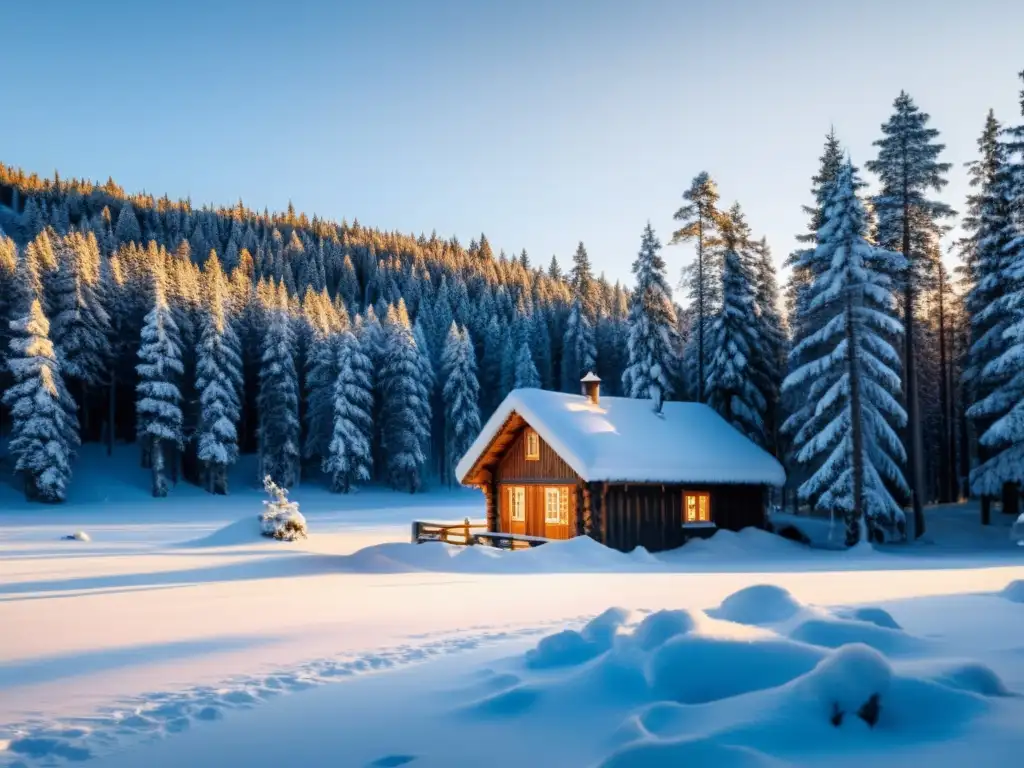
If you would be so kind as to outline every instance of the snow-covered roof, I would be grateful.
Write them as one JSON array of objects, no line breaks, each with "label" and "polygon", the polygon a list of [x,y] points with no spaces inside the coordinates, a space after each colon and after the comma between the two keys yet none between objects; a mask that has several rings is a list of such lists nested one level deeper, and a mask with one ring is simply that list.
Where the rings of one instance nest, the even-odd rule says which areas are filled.
[{"label": "snow-covered roof", "polygon": [[584,481],[743,484],[784,485],[785,473],[780,463],[704,404],[685,402],[664,402],[662,414],[655,414],[651,401],[618,397],[603,397],[596,406],[583,396],[535,389],[518,389],[510,393],[488,421],[455,470],[459,479],[464,481],[513,414],[520,416]]}]

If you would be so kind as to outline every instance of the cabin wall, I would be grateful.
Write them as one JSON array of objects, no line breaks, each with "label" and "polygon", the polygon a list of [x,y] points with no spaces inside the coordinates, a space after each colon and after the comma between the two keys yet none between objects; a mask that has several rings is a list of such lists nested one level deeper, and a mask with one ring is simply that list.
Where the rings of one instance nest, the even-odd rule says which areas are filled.
[{"label": "cabin wall", "polygon": [[521,483],[558,481],[559,484],[576,484],[579,478],[575,471],[540,437],[539,442],[539,460],[526,461],[525,440],[526,429],[522,429],[505,451],[494,472],[495,479],[499,482],[521,481]]},{"label": "cabin wall", "polygon": [[601,512],[601,534],[594,537],[617,550],[629,551],[638,546],[643,546],[652,552],[679,547],[690,537],[704,535],[711,529],[687,528],[682,527],[683,492],[710,492],[712,520],[719,529],[736,530],[750,526],[763,527],[765,519],[764,490],[762,486],[734,486],[633,484],[629,485],[609,485],[603,495],[604,503]]}]

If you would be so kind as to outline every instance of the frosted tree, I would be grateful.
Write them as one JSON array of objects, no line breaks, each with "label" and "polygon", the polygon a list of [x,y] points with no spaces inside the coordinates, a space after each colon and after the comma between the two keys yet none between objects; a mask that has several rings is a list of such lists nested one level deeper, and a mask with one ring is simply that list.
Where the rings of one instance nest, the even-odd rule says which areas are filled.
[{"label": "frosted tree", "polygon": [[578,295],[571,308],[566,323],[565,333],[563,339],[561,368],[562,392],[578,392],[580,379],[595,368],[597,355],[596,342],[594,330]]},{"label": "frosted tree", "polygon": [[760,444],[764,443],[764,412],[767,404],[764,395],[757,387],[753,359],[761,342],[756,315],[754,277],[752,273],[749,231],[740,208],[737,203],[719,222],[722,245],[722,304],[710,330],[712,352],[707,371],[706,391],[708,404],[739,430]]},{"label": "frosted tree", "polygon": [[371,479],[372,451],[373,370],[371,360],[365,353],[359,340],[350,330],[346,329],[338,335],[338,342],[335,348],[338,359],[337,366],[339,372],[334,384],[332,407],[332,435],[328,453],[323,464],[323,469],[331,477],[331,491],[348,493],[353,486]]},{"label": "frosted tree", "polygon": [[[123,244],[131,242],[142,242],[142,235],[139,223],[132,206],[129,202],[125,201],[120,210],[114,231],[114,235],[118,244]],[[205,249],[197,253],[204,253],[209,249]]]},{"label": "frosted tree", "polygon": [[983,157],[971,165],[972,185],[978,191],[969,199],[969,216],[964,226],[968,233],[965,252],[966,273],[970,286],[966,301],[971,317],[971,343],[966,374],[972,403],[967,413],[977,427],[980,464],[970,474],[971,491],[983,497],[983,513],[987,512],[989,498],[1002,495],[1004,512],[1018,513],[1020,487],[1024,479],[1024,126],[1004,132],[1010,140],[1003,143],[996,119],[990,114],[979,145]]},{"label": "frosted tree", "polygon": [[487,323],[484,336],[483,351],[479,369],[479,376],[481,391],[481,403],[482,417],[487,418],[498,407],[502,398],[501,374],[503,358],[505,353],[506,336],[497,317],[492,315]]},{"label": "frosted tree", "polygon": [[239,340],[227,314],[228,297],[228,285],[215,253],[205,263],[204,274],[206,305],[201,316],[201,329],[197,355],[195,388],[198,393],[200,409],[198,426],[195,436],[198,458],[203,468],[203,482],[209,493],[224,494],[228,492],[228,468],[234,464],[238,455],[238,440],[237,427],[241,412],[240,397],[243,385],[242,364]]},{"label": "frosted tree", "polygon": [[[426,436],[424,441],[423,448],[427,461],[421,471],[421,475],[429,468],[432,456],[431,435],[435,427],[434,412],[435,392],[437,388],[437,382],[429,344],[421,317],[418,317],[413,327],[413,334],[416,345],[419,374],[419,379],[427,391],[428,397],[421,409],[421,415],[426,425]],[[441,414],[438,414],[438,427],[442,420]]]},{"label": "frosted tree", "polygon": [[50,502],[63,502],[72,473],[71,466],[73,452],[79,441],[73,402],[64,384],[59,363],[49,336],[49,323],[44,314],[40,299],[32,300],[27,316],[10,324],[13,335],[10,345],[8,365],[13,377],[13,385],[3,393],[3,403],[11,409],[12,427],[8,449],[15,461],[14,470],[22,477],[26,499]]},{"label": "frosted tree", "polygon": [[631,398],[651,399],[655,411],[660,413],[663,401],[673,393],[673,371],[678,350],[677,319],[666,276],[665,263],[659,253],[661,246],[649,222],[644,230],[639,255],[631,267],[637,281],[629,302],[627,351],[628,362],[622,378],[625,394]]},{"label": "frosted tree", "polygon": [[721,215],[717,207],[719,196],[715,183],[706,172],[700,172],[692,181],[690,186],[683,195],[685,204],[674,213],[674,219],[680,222],[680,228],[673,233],[671,244],[693,243],[696,249],[695,260],[684,270],[683,279],[694,308],[694,367],[696,371],[696,398],[698,402],[705,402],[706,369],[711,350],[707,337],[710,325],[716,312],[719,289],[720,260],[716,252],[718,242],[717,229]]},{"label": "frosted tree", "polygon": [[168,492],[167,449],[171,450],[171,461],[175,460],[175,450],[180,450],[184,443],[180,385],[184,370],[179,332],[166,296],[163,265],[156,265],[152,272],[153,292],[152,307],[145,317],[138,354],[136,395],[137,433],[142,441],[152,473],[152,493],[154,497],[165,497]]},{"label": "frosted tree", "polygon": [[10,324],[15,321],[28,303],[28,288],[19,272],[19,257],[14,241],[6,237],[0,228],[0,391],[6,390],[8,369],[6,362],[12,337]]},{"label": "frosted tree", "polygon": [[349,318],[342,305],[340,312],[334,307],[326,291],[314,293],[310,287],[307,292],[303,307],[309,334],[306,346],[305,381],[305,439],[303,449],[304,458],[318,463],[327,457],[333,432],[334,393],[336,380],[339,374],[339,356],[340,333],[348,328]]},{"label": "frosted tree", "polygon": [[101,259],[96,239],[90,231],[86,236],[76,232],[62,239],[60,246],[60,266],[55,274],[50,292],[53,318],[51,334],[65,376],[78,382],[80,387],[79,403],[86,387],[97,387],[107,379],[107,369],[111,355],[111,325],[109,316],[101,300]]},{"label": "frosted tree", "polygon": [[[479,407],[479,388],[473,344],[466,329],[460,329],[453,321],[447,336],[442,359],[443,397],[445,416],[445,445],[446,449],[445,474],[450,485],[459,479],[453,475],[455,466],[479,434],[481,426]],[[527,359],[532,364],[527,348]]]},{"label": "frosted tree", "polygon": [[780,408],[780,390],[786,363],[787,335],[785,325],[778,308],[779,293],[774,262],[766,238],[751,243],[754,290],[754,303],[756,311],[758,343],[754,349],[751,363],[755,385],[765,398],[765,447],[776,455],[780,454],[778,435]]},{"label": "frosted tree", "polygon": [[278,286],[274,302],[268,309],[268,324],[262,346],[259,374],[259,451],[261,476],[269,475],[274,481],[286,487],[294,486],[299,478],[300,438],[298,379],[294,356],[295,336],[290,317],[287,291],[283,284]]},{"label": "frosted tree", "polygon": [[389,307],[386,324],[383,363],[380,372],[381,410],[381,441],[387,480],[392,487],[414,492],[421,487],[421,470],[426,460],[423,448],[429,436],[429,391],[423,379],[420,355],[404,304],[401,300],[398,306]]},{"label": "frosted tree", "polygon": [[895,316],[895,297],[891,275],[903,268],[901,256],[875,247],[869,240],[867,214],[855,191],[856,175],[848,160],[842,167],[828,198],[815,252],[805,255],[821,263],[811,270],[816,276],[808,297],[807,309],[822,319],[822,325],[792,350],[791,358],[801,361],[806,350],[817,349],[816,356],[797,367],[785,380],[783,389],[806,386],[813,408],[800,423],[792,416],[782,427],[793,434],[797,461],[817,467],[799,489],[800,497],[813,503],[816,508],[844,518],[848,545],[861,540],[866,523],[901,522],[904,514],[889,490],[907,491],[900,464],[906,457],[896,429],[906,424],[906,413],[896,399],[900,391],[899,354],[890,340],[903,331]]},{"label": "frosted tree", "polygon": [[533,359],[529,344],[524,341],[520,346],[516,361],[514,389],[529,388],[541,388],[542,385],[539,373]]},{"label": "frosted tree", "polygon": [[906,446],[909,461],[915,536],[921,536],[925,530],[923,510],[925,487],[924,464],[915,342],[917,337],[914,325],[919,294],[934,274],[935,260],[929,256],[935,252],[927,246],[931,239],[945,231],[941,221],[954,215],[954,211],[942,202],[930,198],[928,193],[941,191],[947,183],[945,176],[951,164],[937,162],[945,146],[936,142],[939,132],[927,126],[931,116],[920,111],[908,94],[901,92],[894,103],[894,113],[882,127],[884,137],[873,143],[880,148],[878,158],[866,164],[868,169],[878,174],[882,189],[874,199],[879,245],[903,255],[903,266],[898,278],[902,295],[905,373],[904,389],[908,414]]}]

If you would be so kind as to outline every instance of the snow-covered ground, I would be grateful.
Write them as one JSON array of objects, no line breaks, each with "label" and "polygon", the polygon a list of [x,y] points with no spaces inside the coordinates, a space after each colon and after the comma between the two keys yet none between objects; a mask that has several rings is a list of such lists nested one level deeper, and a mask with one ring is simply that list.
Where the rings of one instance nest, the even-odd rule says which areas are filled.
[{"label": "snow-covered ground", "polygon": [[[168,500],[148,499],[144,475],[127,463],[86,456],[68,504],[61,507],[24,506],[8,487],[0,492],[0,765],[44,766],[84,760],[99,766],[512,766],[589,766],[902,764],[912,755],[943,767],[1013,765],[1024,744],[1024,549],[1011,546],[1005,519],[993,530],[979,531],[976,508],[929,509],[929,544],[848,552],[817,551],[761,532],[724,533],[664,555],[615,553],[583,539],[517,552],[407,544],[411,519],[458,520],[483,512],[479,493],[438,490],[417,497],[373,490],[343,498],[306,485],[292,491],[310,525],[310,539],[287,544],[258,537],[261,490],[237,479],[227,499],[179,486]],[[874,729],[856,714],[877,693],[881,711]],[[60,540],[81,529],[92,541]]]}]

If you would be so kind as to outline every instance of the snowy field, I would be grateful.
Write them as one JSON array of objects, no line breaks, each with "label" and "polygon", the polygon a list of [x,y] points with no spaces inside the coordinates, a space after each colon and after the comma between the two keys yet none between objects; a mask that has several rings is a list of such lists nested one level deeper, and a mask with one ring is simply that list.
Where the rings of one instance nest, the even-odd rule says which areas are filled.
[{"label": "snowy field", "polygon": [[[904,548],[817,551],[761,532],[725,533],[662,555],[615,553],[583,539],[512,553],[407,543],[411,519],[455,520],[482,515],[482,497],[475,492],[434,490],[419,497],[371,490],[343,498],[308,485],[292,491],[312,529],[309,540],[282,544],[255,535],[262,492],[237,480],[226,499],[181,486],[165,501],[147,497],[144,474],[125,462],[85,455],[66,506],[26,506],[5,486],[0,493],[0,765],[49,766],[85,761],[97,766],[446,766],[669,766],[900,765],[923,758],[935,766],[1005,766],[1017,763],[1024,739],[1024,550],[1010,545],[1007,521],[980,531],[975,507],[930,509],[927,542]],[[89,534],[90,542],[60,540],[79,529]]]}]

